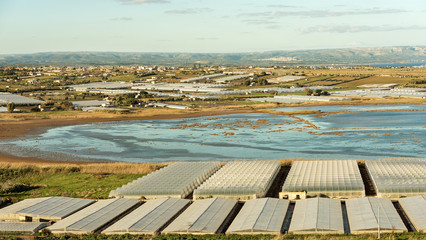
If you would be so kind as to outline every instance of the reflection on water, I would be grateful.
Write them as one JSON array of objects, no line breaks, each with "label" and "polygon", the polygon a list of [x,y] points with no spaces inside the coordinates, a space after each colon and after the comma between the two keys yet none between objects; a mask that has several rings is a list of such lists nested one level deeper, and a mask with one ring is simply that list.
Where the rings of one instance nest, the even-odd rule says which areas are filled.
[{"label": "reflection on water", "polygon": [[[243,114],[187,119],[181,119],[100,123],[54,128],[35,138],[4,143],[2,148],[11,151],[20,148],[13,154],[29,156],[43,153],[43,158],[52,153],[74,157],[136,162],[159,162],[179,160],[197,161],[202,160],[267,159],[296,158],[319,158],[356,159],[402,157],[424,157],[426,137],[426,111],[399,111],[397,112],[371,112],[331,114],[320,117],[313,115],[301,115],[296,117],[267,114]],[[424,109],[424,106],[397,105],[398,106],[335,106],[304,108],[300,110],[316,110],[329,111],[399,110]]]}]

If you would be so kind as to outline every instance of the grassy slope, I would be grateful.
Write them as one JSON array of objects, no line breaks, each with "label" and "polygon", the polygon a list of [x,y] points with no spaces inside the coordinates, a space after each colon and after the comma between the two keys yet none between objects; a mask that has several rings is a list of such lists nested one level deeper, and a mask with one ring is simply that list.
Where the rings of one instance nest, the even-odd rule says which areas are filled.
[{"label": "grassy slope", "polygon": [[0,178],[2,183],[2,191],[0,195],[4,199],[10,199],[14,201],[32,197],[59,196],[90,198],[107,198],[110,191],[124,184],[143,176],[140,174],[101,174],[74,172],[76,168],[69,171],[56,172],[46,171],[39,171],[35,169],[0,169]]}]

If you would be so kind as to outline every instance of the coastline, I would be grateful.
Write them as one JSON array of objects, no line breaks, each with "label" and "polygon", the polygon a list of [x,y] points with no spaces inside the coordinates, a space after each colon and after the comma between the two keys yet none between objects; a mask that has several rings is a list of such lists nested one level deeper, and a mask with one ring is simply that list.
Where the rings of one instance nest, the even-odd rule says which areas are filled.
[{"label": "coastline", "polygon": [[[277,113],[271,113],[266,109],[284,107],[279,104],[262,104],[251,106],[227,106],[207,108],[201,108],[185,110],[169,109],[146,109],[127,114],[96,112],[91,113],[81,112],[68,112],[60,114],[39,115],[35,114],[9,114],[5,113],[0,115],[0,140],[14,139],[28,136],[41,134],[52,128],[64,126],[86,124],[101,122],[113,122],[139,120],[181,119],[206,116],[212,116],[247,113],[262,113],[279,114]],[[76,165],[100,163],[96,161],[70,161],[66,160],[62,161],[45,159],[34,157],[24,157],[16,156],[0,151],[0,163],[14,163],[65,164],[76,164]],[[387,104],[391,105],[398,104],[405,104],[422,105],[425,103],[407,103],[403,101],[397,101],[392,104],[386,101],[386,103],[374,103],[366,101],[364,102],[335,102],[319,103],[291,104],[286,107],[326,106],[337,105],[376,105]]]}]

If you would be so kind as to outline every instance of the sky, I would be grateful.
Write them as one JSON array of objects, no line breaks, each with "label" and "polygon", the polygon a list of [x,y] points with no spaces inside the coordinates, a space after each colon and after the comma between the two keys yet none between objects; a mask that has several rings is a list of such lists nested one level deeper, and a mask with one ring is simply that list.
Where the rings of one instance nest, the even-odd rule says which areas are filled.
[{"label": "sky", "polygon": [[249,1],[237,0],[94,0],[0,0],[0,54],[14,54],[44,52],[73,51],[144,52],[171,52],[214,53],[253,52],[284,50],[324,49],[340,48],[426,45],[426,0],[418,0],[264,0]]}]

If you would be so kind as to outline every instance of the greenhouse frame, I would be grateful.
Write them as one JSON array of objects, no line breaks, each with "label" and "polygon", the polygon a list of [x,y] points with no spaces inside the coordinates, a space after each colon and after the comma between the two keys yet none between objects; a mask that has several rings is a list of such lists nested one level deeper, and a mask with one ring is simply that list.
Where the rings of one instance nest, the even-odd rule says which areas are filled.
[{"label": "greenhouse frame", "polygon": [[150,200],[145,203],[106,229],[102,233],[109,235],[116,234],[159,234],[162,229],[169,223],[190,204],[190,200],[173,198],[165,198],[159,199]]},{"label": "greenhouse frame", "polygon": [[234,161],[227,164],[209,178],[194,191],[193,200],[215,197],[243,200],[241,201],[264,197],[268,191],[281,168],[280,162],[276,161]]},{"label": "greenhouse frame", "polygon": [[0,222],[0,232],[13,233],[31,234],[35,233],[48,226],[48,223],[44,222]]},{"label": "greenhouse frame", "polygon": [[95,233],[103,227],[112,221],[113,221],[129,211],[130,210],[141,203],[140,201],[133,199],[117,198],[115,199],[100,200],[94,204],[52,225],[47,228],[47,229],[56,234],[63,233],[82,234],[86,234]]},{"label": "greenhouse frame", "polygon": [[282,188],[282,191],[279,196],[282,199],[296,199],[310,197],[319,197],[324,196],[334,198],[346,198],[361,197],[365,196],[365,188],[356,160],[331,160],[327,161],[323,161],[295,161],[292,166]]},{"label": "greenhouse frame", "polygon": [[153,199],[169,197],[180,198],[185,198],[192,193],[195,188],[197,187],[221,167],[220,162],[179,162],[167,166],[116,189],[110,192],[109,197],[121,197],[139,199]]},{"label": "greenhouse frame", "polygon": [[390,199],[370,197],[351,199],[346,200],[346,207],[350,229],[352,234],[359,234],[377,232],[380,228],[380,232],[384,233],[403,232],[407,232],[407,229]]},{"label": "greenhouse frame", "polygon": [[307,199],[297,200],[292,217],[289,229],[289,234],[344,234],[344,227],[341,203],[341,201],[337,199],[321,198],[309,198]]},{"label": "greenhouse frame", "polygon": [[394,199],[411,196],[422,195],[426,195],[426,159],[421,160],[370,160],[366,161],[366,166],[378,197]]},{"label": "greenhouse frame", "polygon": [[421,232],[426,233],[426,195],[419,195],[421,196],[416,196],[404,198],[399,198],[399,202],[404,211],[413,225],[417,231],[417,232]]},{"label": "greenhouse frame", "polygon": [[59,221],[68,216],[82,209],[95,202],[94,200],[86,199],[75,198],[61,197],[44,197],[42,198],[38,198],[26,199],[17,203],[11,205],[0,209],[0,220],[13,221],[31,221],[35,222],[44,221]]},{"label": "greenhouse frame", "polygon": [[225,225],[230,221],[229,216],[236,211],[237,202],[236,200],[219,198],[210,198],[196,201],[192,204],[168,226],[161,232],[164,234],[214,234],[223,232]]},{"label": "greenhouse frame", "polygon": [[260,198],[258,199],[253,199],[246,202],[243,207],[238,214],[231,224],[226,232],[228,234],[281,234],[283,225],[290,202],[291,201],[272,198]]}]

